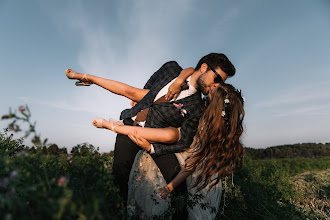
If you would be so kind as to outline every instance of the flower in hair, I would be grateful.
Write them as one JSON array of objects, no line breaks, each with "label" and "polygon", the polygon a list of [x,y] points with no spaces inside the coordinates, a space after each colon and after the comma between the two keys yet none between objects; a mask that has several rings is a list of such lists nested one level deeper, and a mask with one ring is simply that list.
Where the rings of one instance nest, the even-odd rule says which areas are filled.
[{"label": "flower in hair", "polygon": [[241,97],[243,102],[245,102],[245,97],[242,96],[242,93],[240,89],[236,89],[235,91],[240,94]]},{"label": "flower in hair", "polygon": [[230,103],[229,99],[229,95],[227,93],[223,102],[223,109],[221,113],[221,116],[225,119],[226,119],[225,115],[226,117],[226,111],[225,111],[228,103],[229,104]]},{"label": "flower in hair", "polygon": [[221,114],[221,115],[223,118],[226,114],[227,113],[223,110]]}]

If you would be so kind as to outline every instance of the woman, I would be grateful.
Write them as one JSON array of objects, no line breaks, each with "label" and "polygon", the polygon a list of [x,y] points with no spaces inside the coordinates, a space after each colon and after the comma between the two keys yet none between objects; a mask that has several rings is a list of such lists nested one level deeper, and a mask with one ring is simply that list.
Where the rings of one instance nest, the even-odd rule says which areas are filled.
[{"label": "woman", "polygon": [[[183,165],[179,174],[168,184],[158,190],[159,196],[163,199],[167,199],[169,193],[184,180],[193,173],[193,176],[187,181],[189,192],[194,195],[199,194],[203,196],[201,201],[199,201],[199,205],[192,207],[188,210],[189,215],[189,219],[213,219],[216,215],[221,199],[221,184],[220,180],[232,173],[243,165],[243,147],[240,141],[240,137],[243,132],[243,127],[242,123],[244,116],[243,99],[240,91],[238,91],[232,86],[228,84],[221,84],[217,87],[214,87],[210,92],[209,96],[210,102],[198,125],[198,130],[190,149],[186,152],[177,154],[179,161]],[[157,185],[159,187],[166,184],[161,173],[148,153],[141,151],[136,158],[131,173],[129,185],[129,197],[128,201],[130,205],[128,212],[129,217],[139,215],[141,218],[164,214],[169,207],[169,202],[157,198]],[[170,143],[177,141],[179,137],[179,129],[175,128],[145,128],[123,125],[119,122],[112,120],[108,122],[102,119],[96,119],[93,123],[105,123],[104,127],[109,128],[115,132],[128,135],[135,143],[145,149],[149,147],[151,142],[157,142],[164,141],[162,137],[171,137],[166,140]],[[201,203],[205,204],[214,208],[203,209]]]},{"label": "woman", "polygon": [[[158,211],[157,215],[166,213],[169,207],[169,201],[162,201],[156,197],[153,198],[156,204],[152,205],[145,197],[153,197],[145,194],[145,192],[155,195],[154,187],[158,185],[163,187],[158,190],[159,197],[163,199],[167,199],[168,194],[185,179],[187,178],[187,186],[190,194],[195,196],[202,195],[196,205],[188,208],[189,219],[214,219],[218,211],[221,198],[221,179],[232,173],[243,165],[243,147],[240,141],[240,137],[243,132],[243,127],[242,123],[244,116],[244,110],[243,105],[244,99],[239,91],[229,84],[224,84],[218,86],[210,92],[210,103],[200,121],[198,127],[198,131],[194,137],[194,141],[189,150],[183,153],[176,154],[182,166],[180,173],[167,186],[163,179],[158,177],[162,174],[157,170],[147,169],[140,164],[146,164],[150,160],[150,167],[153,167],[152,160],[148,154],[142,153],[137,156],[131,172],[130,183],[129,201],[134,210],[129,210],[129,216],[141,215],[140,211],[148,207]],[[149,143],[136,133],[128,135],[134,142],[143,147]],[[155,213],[149,211],[148,214]],[[143,176],[145,180],[141,179]]]}]

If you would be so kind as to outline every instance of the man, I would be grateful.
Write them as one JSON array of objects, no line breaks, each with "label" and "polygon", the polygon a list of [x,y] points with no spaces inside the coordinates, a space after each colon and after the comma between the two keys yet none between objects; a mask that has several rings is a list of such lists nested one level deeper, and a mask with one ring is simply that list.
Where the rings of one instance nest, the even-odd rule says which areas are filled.
[{"label": "man", "polygon": [[[183,69],[174,61],[168,62],[161,67],[158,71],[153,74],[144,87],[144,89],[149,89],[149,91],[133,108],[124,110],[121,115],[121,119],[124,119],[124,124],[133,125],[132,117],[136,116],[142,109],[149,108],[148,115],[145,122],[145,127],[180,127],[180,140],[173,144],[154,143],[149,149],[144,149],[149,152],[165,178],[166,182],[170,182],[180,170],[180,165],[174,153],[181,152],[190,147],[190,145],[197,130],[199,119],[202,116],[204,104],[201,98],[200,91],[206,96],[212,87],[216,86],[226,80],[228,76],[233,76],[235,73],[235,68],[229,60],[224,54],[212,53],[203,57],[198,63],[193,73],[190,78],[188,92],[178,97],[175,101],[155,104],[156,98],[165,95],[168,87],[171,83],[180,73]],[[114,155],[113,173],[115,177],[115,183],[120,187],[120,194],[127,200],[128,182],[130,171],[136,155],[141,148],[133,142],[125,135],[118,134],[116,139]],[[187,191],[184,183],[176,189],[178,193]],[[179,108],[173,108],[173,103],[181,107]],[[180,215],[174,217],[181,218]]]}]

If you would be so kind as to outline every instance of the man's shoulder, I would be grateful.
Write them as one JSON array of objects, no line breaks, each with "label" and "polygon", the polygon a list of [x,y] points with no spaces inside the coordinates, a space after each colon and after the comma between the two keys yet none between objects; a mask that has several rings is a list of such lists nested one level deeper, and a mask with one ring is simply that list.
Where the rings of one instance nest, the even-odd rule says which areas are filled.
[{"label": "man's shoulder", "polygon": [[173,68],[181,68],[182,70],[181,66],[176,62],[178,61],[169,61],[165,63],[165,65],[164,63],[162,67]]}]

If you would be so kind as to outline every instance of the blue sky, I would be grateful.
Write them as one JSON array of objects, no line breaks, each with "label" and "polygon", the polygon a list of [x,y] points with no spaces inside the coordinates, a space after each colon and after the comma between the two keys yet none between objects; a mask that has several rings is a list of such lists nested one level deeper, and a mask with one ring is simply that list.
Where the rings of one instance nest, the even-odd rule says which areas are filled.
[{"label": "blue sky", "polygon": [[[76,87],[73,81],[66,78],[64,69],[71,68],[80,72],[89,73],[123,82],[141,88],[152,73],[167,61],[176,60],[183,68],[194,67],[201,57],[211,52],[221,52],[226,54],[236,67],[237,71],[236,75],[227,81],[243,91],[246,101],[245,133],[242,139],[246,147],[262,148],[277,145],[310,142],[330,142],[329,128],[330,114],[330,2],[326,0],[292,0],[288,1],[240,0],[236,1],[222,0],[207,1],[187,0],[154,1],[150,0],[104,1],[84,1],[0,0],[0,54],[1,94],[0,115],[8,113],[10,107],[15,110],[19,105],[28,105],[32,113],[32,120],[37,122],[37,129],[42,138],[48,138],[50,143],[55,143],[62,147],[70,148],[80,143],[87,142],[100,147],[101,153],[113,150],[116,134],[92,126],[92,120],[97,117],[118,119],[122,109],[129,108],[129,100],[112,94],[96,86],[84,87]],[[1,120],[0,127],[5,127],[9,122]],[[15,137],[23,136],[23,133],[16,133]],[[26,139],[26,144],[31,145],[30,139]]]}]

